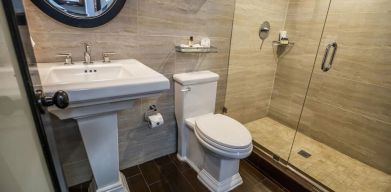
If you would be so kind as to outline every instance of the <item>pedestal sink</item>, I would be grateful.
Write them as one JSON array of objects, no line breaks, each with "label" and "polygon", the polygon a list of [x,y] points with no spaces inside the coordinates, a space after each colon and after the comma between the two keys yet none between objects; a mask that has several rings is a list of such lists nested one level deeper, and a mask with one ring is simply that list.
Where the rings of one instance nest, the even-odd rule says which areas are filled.
[{"label": "pedestal sink", "polygon": [[94,180],[90,186],[89,191],[108,192],[112,192],[129,191],[124,177],[119,171],[118,136],[117,112],[127,108],[132,107],[132,100],[137,98],[144,97],[169,89],[169,80],[164,76],[134,59],[127,60],[118,60],[108,63],[96,62],[90,65],[84,65],[82,62],[71,65],[65,65],[62,63],[39,63],[38,68],[44,93],[49,96],[60,90],[65,91],[69,97],[69,106],[64,109],[49,107],[48,111],[61,119],[76,119],[87,153],[90,165],[94,176]]}]

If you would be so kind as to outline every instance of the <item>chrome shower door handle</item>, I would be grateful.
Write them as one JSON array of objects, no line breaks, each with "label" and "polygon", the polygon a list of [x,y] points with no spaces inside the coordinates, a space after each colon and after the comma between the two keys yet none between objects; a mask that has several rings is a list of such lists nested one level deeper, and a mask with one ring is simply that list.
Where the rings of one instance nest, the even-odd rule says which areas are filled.
[{"label": "chrome shower door handle", "polygon": [[[324,72],[326,72],[330,70],[332,66],[336,53],[338,46],[336,42],[333,42],[327,45],[325,53],[322,61],[321,70]],[[333,48],[333,51],[329,62],[327,62],[329,55],[330,49]]]}]

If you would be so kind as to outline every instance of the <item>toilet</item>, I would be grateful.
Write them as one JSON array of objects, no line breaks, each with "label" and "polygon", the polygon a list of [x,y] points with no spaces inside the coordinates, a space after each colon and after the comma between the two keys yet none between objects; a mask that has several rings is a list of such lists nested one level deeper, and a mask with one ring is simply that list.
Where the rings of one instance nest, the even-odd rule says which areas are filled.
[{"label": "toilet", "polygon": [[177,156],[179,160],[187,162],[198,174],[198,178],[210,191],[219,192],[229,191],[243,183],[242,179],[239,173],[239,160],[248,157],[251,153],[253,148],[251,135],[247,129],[239,122],[231,118],[221,114],[214,114],[215,108],[218,74],[208,71],[195,72],[176,74],[173,77],[175,81],[175,113],[178,126],[178,145]]}]

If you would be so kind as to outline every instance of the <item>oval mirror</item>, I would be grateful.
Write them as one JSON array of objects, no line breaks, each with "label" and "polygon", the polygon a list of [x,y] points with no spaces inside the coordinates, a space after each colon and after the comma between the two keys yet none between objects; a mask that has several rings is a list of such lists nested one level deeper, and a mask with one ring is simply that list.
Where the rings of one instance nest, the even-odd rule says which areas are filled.
[{"label": "oval mirror", "polygon": [[57,20],[65,24],[77,27],[87,28],[94,27],[105,24],[117,15],[123,7],[126,0],[32,0],[32,2],[40,8],[44,12],[48,15]]}]

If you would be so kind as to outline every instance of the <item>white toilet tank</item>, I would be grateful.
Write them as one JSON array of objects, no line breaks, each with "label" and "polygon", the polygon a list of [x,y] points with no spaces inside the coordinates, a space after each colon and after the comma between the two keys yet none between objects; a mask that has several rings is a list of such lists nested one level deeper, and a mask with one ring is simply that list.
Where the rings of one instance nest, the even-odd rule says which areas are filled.
[{"label": "white toilet tank", "polygon": [[[199,71],[201,72],[196,72],[176,74],[173,77],[175,81],[175,114],[178,127],[178,149],[177,154],[179,159],[184,160],[189,158],[193,163],[192,167],[196,169],[202,163],[201,159],[197,159],[201,152],[199,144],[195,137],[194,133],[187,128],[184,121],[188,118],[194,117],[210,113],[214,113],[217,87],[218,74],[208,71]],[[190,147],[194,150],[189,150]]]},{"label": "white toilet tank", "polygon": [[200,72],[195,72],[176,74],[173,77],[175,81],[175,111],[177,120],[183,121],[188,118],[197,116],[209,113],[214,113],[215,109],[216,96],[217,86],[217,82],[219,75],[215,73],[208,71],[198,71]]}]

